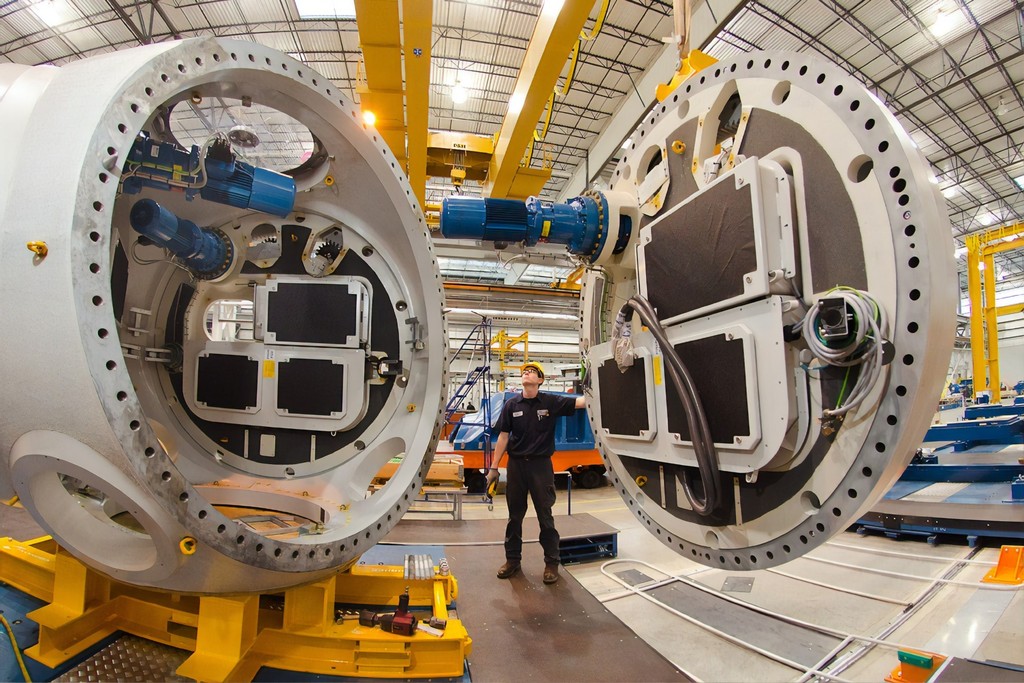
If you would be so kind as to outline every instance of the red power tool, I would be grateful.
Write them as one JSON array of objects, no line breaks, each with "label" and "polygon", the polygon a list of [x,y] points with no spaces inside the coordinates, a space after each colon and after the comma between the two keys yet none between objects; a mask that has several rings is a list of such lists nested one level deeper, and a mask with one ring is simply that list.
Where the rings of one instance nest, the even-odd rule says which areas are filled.
[{"label": "red power tool", "polygon": [[407,636],[411,636],[415,633],[418,619],[408,611],[409,603],[409,593],[408,589],[400,596],[397,610],[393,613],[378,613],[368,610],[361,610],[359,618],[360,625],[369,627],[378,626],[385,632]]}]

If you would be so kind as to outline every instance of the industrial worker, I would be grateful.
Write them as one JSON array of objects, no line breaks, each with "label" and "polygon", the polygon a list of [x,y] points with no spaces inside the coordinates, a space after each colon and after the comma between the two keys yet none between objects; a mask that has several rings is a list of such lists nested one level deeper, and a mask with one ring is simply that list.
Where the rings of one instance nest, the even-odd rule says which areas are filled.
[{"label": "industrial worker", "polygon": [[559,535],[555,527],[552,510],[556,498],[553,468],[551,457],[555,450],[555,432],[556,420],[586,406],[585,396],[571,397],[538,391],[544,380],[544,369],[538,362],[526,362],[521,369],[523,393],[505,401],[498,424],[499,435],[496,443],[492,465],[487,476],[488,489],[498,477],[498,468],[504,456],[508,452],[506,498],[509,514],[504,543],[506,561],[497,572],[497,578],[508,579],[519,571],[522,558],[522,523],[527,511],[527,495],[532,498],[540,529],[539,541],[543,549],[545,565],[542,582],[549,585],[557,582],[560,559],[559,548]]}]

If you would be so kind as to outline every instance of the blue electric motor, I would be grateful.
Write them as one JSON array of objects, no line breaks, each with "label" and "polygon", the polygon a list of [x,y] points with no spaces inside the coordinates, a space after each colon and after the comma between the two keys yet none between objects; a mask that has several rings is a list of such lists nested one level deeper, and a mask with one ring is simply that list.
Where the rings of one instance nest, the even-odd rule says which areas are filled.
[{"label": "blue electric motor", "polygon": [[227,240],[218,231],[201,228],[191,221],[179,218],[149,198],[135,203],[130,212],[130,223],[136,231],[178,256],[188,268],[208,277],[219,275],[229,269],[232,259],[232,251]]},{"label": "blue electric motor", "polygon": [[[440,231],[444,237],[524,244],[532,247],[540,241],[566,245],[570,253],[590,258],[600,252],[608,237],[608,208],[606,199],[602,195],[577,197],[565,203],[544,202],[535,196],[524,201],[486,198],[447,197],[443,200],[440,223]],[[620,253],[627,243],[631,230],[631,220],[623,216],[613,253]]]},{"label": "blue electric motor", "polygon": [[122,184],[125,194],[136,194],[146,187],[168,190],[179,189],[185,192],[186,199],[191,200],[198,194],[202,199],[245,209],[249,209],[283,217],[290,213],[294,205],[296,190],[294,179],[284,174],[256,167],[237,160],[228,141],[218,138],[211,143],[204,159],[199,148],[193,145],[189,152],[169,142],[163,143],[154,141],[142,132],[129,153]]}]

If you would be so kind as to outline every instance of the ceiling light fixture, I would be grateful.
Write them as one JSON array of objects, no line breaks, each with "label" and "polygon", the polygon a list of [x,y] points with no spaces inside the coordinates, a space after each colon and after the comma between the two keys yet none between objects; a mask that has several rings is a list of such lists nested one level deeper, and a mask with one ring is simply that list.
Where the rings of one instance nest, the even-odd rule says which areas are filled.
[{"label": "ceiling light fixture", "polygon": [[31,5],[31,8],[38,18],[50,27],[55,27],[72,19],[72,16],[68,4],[62,0],[41,0]]},{"label": "ceiling light fixture", "polygon": [[362,117],[365,124],[369,126],[374,126],[376,121],[376,116],[373,111],[368,110],[363,112]]},{"label": "ceiling light fixture", "polygon": [[1014,177],[1014,181],[1020,188],[1024,189],[1024,175],[1021,175]]},{"label": "ceiling light fixture", "polygon": [[982,225],[987,226],[992,225],[995,221],[995,217],[990,213],[982,213],[977,219]]},{"label": "ceiling light fixture", "polygon": [[564,0],[544,0],[541,15],[552,16],[557,16],[561,11],[564,4]]},{"label": "ceiling light fixture", "polygon": [[295,4],[299,17],[305,19],[356,19],[354,0],[295,0]]},{"label": "ceiling light fixture", "polygon": [[936,37],[941,37],[949,33],[955,26],[957,22],[955,11],[939,6],[936,18],[930,28],[932,34]]},{"label": "ceiling light fixture", "polygon": [[1000,117],[1004,116],[1009,113],[1009,106],[1004,100],[1002,94],[999,98],[999,103],[995,110],[995,114]]},{"label": "ceiling light fixture", "polygon": [[944,188],[941,192],[944,198],[950,199],[958,195],[959,191],[956,186],[951,186]]},{"label": "ceiling light fixture", "polygon": [[457,82],[452,88],[451,93],[451,97],[453,104],[462,104],[466,102],[468,98],[468,93],[465,87],[461,83]]}]

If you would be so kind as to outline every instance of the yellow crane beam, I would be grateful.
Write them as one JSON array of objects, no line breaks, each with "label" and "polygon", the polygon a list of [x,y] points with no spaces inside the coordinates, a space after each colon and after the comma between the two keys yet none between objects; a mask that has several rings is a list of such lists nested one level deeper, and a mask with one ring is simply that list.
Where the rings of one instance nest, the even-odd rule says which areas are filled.
[{"label": "yellow crane beam", "polygon": [[372,112],[374,119],[373,124],[395,156],[405,168],[406,152],[405,92],[402,69],[402,49],[398,0],[355,0],[356,17],[363,59],[363,80],[358,81],[356,88],[363,113]]},{"label": "yellow crane beam", "polygon": [[542,171],[521,166],[521,162],[549,97],[594,4],[594,0],[565,0],[559,11],[557,3],[545,3],[527,49],[495,146],[495,151],[488,168],[488,178],[484,186],[484,196],[503,198],[521,195],[516,181],[534,177]]},{"label": "yellow crane beam", "polygon": [[406,103],[408,170],[410,184],[421,206],[425,200],[430,78],[430,54],[433,6],[433,0],[402,0],[404,55],[406,87]]}]

